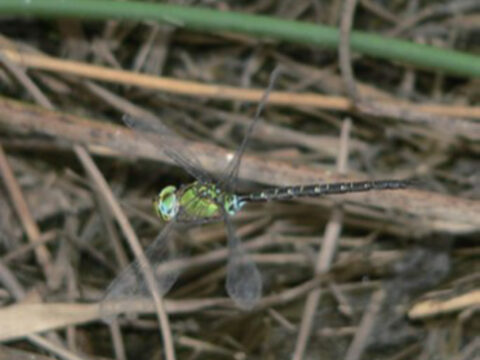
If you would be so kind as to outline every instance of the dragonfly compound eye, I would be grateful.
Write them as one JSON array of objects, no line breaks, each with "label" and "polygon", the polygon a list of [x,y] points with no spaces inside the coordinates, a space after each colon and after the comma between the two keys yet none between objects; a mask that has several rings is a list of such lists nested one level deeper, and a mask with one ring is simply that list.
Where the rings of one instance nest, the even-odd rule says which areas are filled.
[{"label": "dragonfly compound eye", "polygon": [[176,188],[173,186],[167,186],[160,192],[158,196],[154,201],[154,209],[157,215],[161,216],[163,220],[168,221],[172,220],[177,214],[179,205],[177,199],[176,192]]}]

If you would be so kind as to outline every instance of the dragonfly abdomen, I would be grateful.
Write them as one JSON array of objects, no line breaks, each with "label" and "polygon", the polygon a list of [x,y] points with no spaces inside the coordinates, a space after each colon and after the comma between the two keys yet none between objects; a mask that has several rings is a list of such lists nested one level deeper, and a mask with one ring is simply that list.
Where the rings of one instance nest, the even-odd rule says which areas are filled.
[{"label": "dragonfly abdomen", "polygon": [[386,190],[403,189],[411,186],[411,181],[395,180],[383,180],[381,181],[344,182],[342,183],[301,185],[273,188],[250,194],[240,196],[239,199],[242,202],[260,202],[274,200],[288,200],[300,197],[317,197],[327,195],[340,194],[356,192],[361,192],[373,190]]}]

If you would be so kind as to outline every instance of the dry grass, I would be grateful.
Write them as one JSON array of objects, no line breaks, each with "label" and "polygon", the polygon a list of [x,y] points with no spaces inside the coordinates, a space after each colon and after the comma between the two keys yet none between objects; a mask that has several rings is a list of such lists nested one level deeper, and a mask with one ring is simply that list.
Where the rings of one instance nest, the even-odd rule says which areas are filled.
[{"label": "dry grass", "polygon": [[[341,23],[343,35],[339,61],[335,53],[315,48],[260,41],[231,34],[203,34],[150,23],[17,20],[0,19],[0,172],[2,176],[0,210],[0,342],[0,359],[24,359],[32,353],[39,358],[59,358],[278,359],[473,359],[479,355],[478,326],[480,263],[479,143],[480,137],[478,79],[452,77],[352,54],[346,48],[353,14],[358,28],[476,52],[475,27],[466,26],[471,15],[445,10],[439,15],[427,6],[416,10],[381,7],[380,2],[365,0],[339,11],[341,2],[252,2],[242,10],[256,12],[265,5],[274,16]],[[223,224],[192,227],[187,234],[189,257],[162,265],[181,267],[181,278],[166,298],[134,299],[121,308],[130,312],[107,325],[100,320],[99,303],[110,281],[134,258],[142,259],[143,250],[164,225],[151,213],[151,199],[164,185],[185,183],[192,179],[148,140],[122,126],[122,115],[126,114],[164,123],[185,138],[185,145],[209,171],[219,174],[240,142],[273,69],[280,64],[282,71],[241,165],[239,191],[249,191],[265,186],[389,178],[422,178],[422,186],[406,190],[364,193],[298,201],[247,206],[236,218],[236,229],[261,271],[264,282],[264,297],[250,313],[235,308],[224,289],[227,253]]]}]

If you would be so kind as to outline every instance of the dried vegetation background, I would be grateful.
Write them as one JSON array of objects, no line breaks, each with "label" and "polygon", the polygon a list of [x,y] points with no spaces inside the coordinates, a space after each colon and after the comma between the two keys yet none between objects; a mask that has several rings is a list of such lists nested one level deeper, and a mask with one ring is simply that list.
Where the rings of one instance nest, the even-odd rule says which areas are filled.
[{"label": "dried vegetation background", "polygon": [[[250,191],[266,186],[388,178],[421,178],[418,188],[247,206],[236,218],[237,231],[260,268],[264,282],[264,297],[251,313],[236,309],[225,294],[226,235],[222,223],[193,228],[188,232],[189,258],[182,263],[182,276],[164,301],[177,359],[473,359],[479,356],[480,262],[479,144],[480,136],[480,80],[408,66],[344,51],[340,62],[336,51],[226,33],[211,34],[147,22],[56,20],[13,18],[0,19],[0,174],[0,342],[0,359],[24,359],[33,354],[39,359],[117,358],[162,359],[165,353],[154,308],[150,302],[132,303],[131,313],[108,326],[99,319],[98,304],[112,279],[133,259],[131,247],[136,234],[142,246],[147,246],[163,226],[151,211],[151,199],[164,185],[186,183],[192,179],[149,143],[123,126],[121,118],[126,114],[162,122],[182,136],[207,169],[220,173],[230,155],[238,146],[274,67],[283,69],[241,165],[239,191]],[[355,28],[474,53],[480,50],[479,12],[473,1],[457,12],[450,2],[363,0],[354,11]],[[343,24],[348,32],[348,9],[342,13],[342,1],[251,1],[242,6],[234,2],[217,4],[206,1],[202,5],[334,25]]]}]

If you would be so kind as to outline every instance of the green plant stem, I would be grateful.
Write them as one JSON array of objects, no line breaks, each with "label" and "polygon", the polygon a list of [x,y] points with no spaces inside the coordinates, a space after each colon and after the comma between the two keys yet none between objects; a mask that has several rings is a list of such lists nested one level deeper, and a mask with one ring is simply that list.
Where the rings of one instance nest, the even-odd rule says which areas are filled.
[{"label": "green plant stem", "polygon": [[[201,8],[127,1],[89,0],[0,0],[0,15],[13,15],[22,16],[31,15],[41,17],[68,17],[92,20],[120,19],[127,20],[154,20],[188,29],[215,32],[230,32],[246,34],[257,37],[263,37],[303,44],[314,45],[333,49],[338,46],[339,32],[336,28],[311,23],[283,20],[271,17],[219,11]],[[427,69],[433,69],[452,74],[476,77],[480,77],[480,56],[452,50],[442,49],[358,31],[353,31],[351,38],[352,49],[360,53],[376,57],[405,63]]]}]

